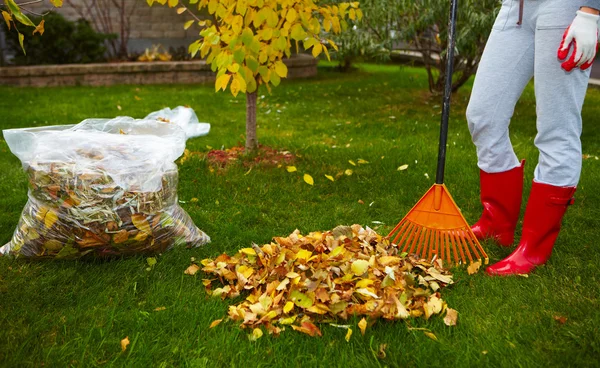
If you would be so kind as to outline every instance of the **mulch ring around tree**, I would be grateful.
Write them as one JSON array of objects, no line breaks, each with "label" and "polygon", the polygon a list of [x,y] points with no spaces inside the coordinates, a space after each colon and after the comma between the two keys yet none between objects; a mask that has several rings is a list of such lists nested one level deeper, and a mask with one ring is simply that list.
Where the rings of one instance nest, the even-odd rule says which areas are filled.
[{"label": "mulch ring around tree", "polygon": [[[267,167],[277,167],[281,165],[289,165],[295,161],[297,155],[285,150],[280,150],[268,146],[260,145],[257,149],[250,153],[246,153],[245,147],[241,146],[236,146],[222,150],[212,150],[205,154],[210,167],[223,169],[228,167],[229,165],[241,162],[244,167],[264,166]],[[191,152],[190,155],[196,154]]]}]

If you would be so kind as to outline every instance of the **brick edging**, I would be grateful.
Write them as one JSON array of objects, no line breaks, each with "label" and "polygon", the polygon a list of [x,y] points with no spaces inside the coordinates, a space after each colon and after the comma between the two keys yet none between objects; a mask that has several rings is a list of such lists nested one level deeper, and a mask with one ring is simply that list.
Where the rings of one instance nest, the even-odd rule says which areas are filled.
[{"label": "brick edging", "polygon": [[[71,86],[75,85],[98,86],[106,86],[118,84],[159,84],[178,83],[189,84],[209,82],[215,80],[215,75],[204,60],[197,61],[137,62],[53,65],[39,66],[0,67],[0,85],[43,87],[50,86]],[[309,55],[302,54],[283,60],[288,67],[288,78],[303,78],[315,76],[317,72],[317,60]]]}]

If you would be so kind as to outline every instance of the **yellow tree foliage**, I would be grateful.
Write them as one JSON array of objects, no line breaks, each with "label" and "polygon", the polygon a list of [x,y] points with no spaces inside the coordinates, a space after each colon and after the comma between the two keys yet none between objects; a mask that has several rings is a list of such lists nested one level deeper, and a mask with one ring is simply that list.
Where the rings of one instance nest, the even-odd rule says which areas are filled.
[{"label": "yellow tree foliage", "polygon": [[[338,34],[348,26],[345,19],[360,20],[363,15],[358,2],[341,3],[336,5],[318,5],[318,0],[192,0],[188,2],[200,11],[208,11],[213,20],[192,20],[185,23],[184,28],[189,28],[195,23],[202,28],[200,34],[201,38],[189,45],[189,52],[194,56],[199,53],[201,57],[205,58],[217,75],[215,86],[216,91],[229,89],[235,97],[240,92],[253,94],[262,83],[270,90],[270,85],[277,86],[288,73],[287,66],[282,62],[283,57],[290,57],[293,44],[298,48],[300,44],[306,49],[311,50],[313,56],[317,57],[323,53],[329,58],[329,48],[338,49],[331,39],[321,38],[321,34]],[[155,2],[172,8],[176,7],[179,14],[187,12],[190,8],[176,0],[146,0],[150,6]]]},{"label": "yellow tree foliage", "polygon": [[[0,10],[0,12],[9,30],[11,30],[11,25],[18,33],[19,42],[25,54],[25,49],[23,44],[24,36],[19,29],[19,25],[34,27],[32,34],[40,33],[41,36],[44,32],[44,20],[41,20],[39,24],[34,24],[32,20],[26,15],[22,11],[20,4],[18,4],[13,0],[4,0],[4,9]],[[49,0],[56,7],[61,7],[63,3],[63,0]],[[30,3],[26,3],[22,5],[32,4]]]}]

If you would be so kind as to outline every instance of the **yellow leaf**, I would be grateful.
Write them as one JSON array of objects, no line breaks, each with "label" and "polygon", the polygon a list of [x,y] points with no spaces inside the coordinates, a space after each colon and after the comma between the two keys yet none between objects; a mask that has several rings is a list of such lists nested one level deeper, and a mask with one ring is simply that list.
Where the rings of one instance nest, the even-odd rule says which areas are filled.
[{"label": "yellow leaf", "polygon": [[307,174],[306,175],[305,173],[303,178],[306,183],[310,185],[314,185],[314,181],[311,175]]},{"label": "yellow leaf", "polygon": [[298,169],[294,166],[288,166],[287,165],[286,170],[291,173],[292,172],[296,172],[297,170]]},{"label": "yellow leaf", "polygon": [[351,160],[348,161],[351,165],[356,166],[357,166],[355,162]]},{"label": "yellow leaf", "polygon": [[184,29],[186,30],[190,28],[193,24],[196,21],[194,20],[191,20],[187,21],[184,25]]},{"label": "yellow leaf", "polygon": [[24,46],[24,35],[22,33],[18,32],[18,37],[20,45],[24,54],[26,54],[26,52]]},{"label": "yellow leaf", "polygon": [[293,20],[296,20],[297,14],[296,10],[294,8],[290,8],[288,11],[286,16],[286,20],[291,23],[295,21]]},{"label": "yellow leaf", "polygon": [[353,174],[353,170],[349,169],[348,169],[344,171],[344,174],[348,176],[351,176]]},{"label": "yellow leaf", "polygon": [[348,343],[349,342],[353,332],[351,328],[348,328],[347,334],[345,335],[345,339]]},{"label": "yellow leaf", "polygon": [[433,340],[438,341],[438,340],[435,334],[434,333],[425,331],[424,334],[428,337]]},{"label": "yellow leaf", "polygon": [[45,32],[44,27],[45,20],[42,19],[38,25],[35,28],[32,34],[32,35],[36,35],[34,34],[38,33],[43,36],[44,30]]},{"label": "yellow leaf", "polygon": [[162,311],[166,310],[166,307],[162,306],[163,307],[158,307],[153,310],[155,311]]},{"label": "yellow leaf", "polygon": [[294,303],[290,301],[288,301],[285,305],[283,309],[284,313],[288,314],[294,307]]},{"label": "yellow leaf", "polygon": [[44,223],[46,228],[49,229],[55,224],[58,219],[58,217],[57,213],[52,210],[50,210],[46,212],[44,219]]},{"label": "yellow leaf", "polygon": [[238,97],[237,96],[241,89],[241,87],[239,79],[234,79],[231,84],[230,86],[230,90],[234,97]]},{"label": "yellow leaf", "polygon": [[195,264],[191,264],[184,272],[184,274],[191,275],[195,275],[200,269],[201,268],[197,265]]},{"label": "yellow leaf", "polygon": [[352,261],[351,268],[352,272],[356,275],[358,276],[362,275],[367,271],[369,266],[369,262],[366,260],[357,260],[353,262]]},{"label": "yellow leaf", "polygon": [[467,268],[468,274],[471,275],[478,272],[479,269],[481,265],[481,261],[478,260],[478,261],[471,263]]},{"label": "yellow leaf", "polygon": [[63,0],[50,0],[50,1],[54,6],[58,8],[63,6]]},{"label": "yellow leaf", "polygon": [[402,171],[407,169],[409,165],[407,164],[405,164],[400,166],[396,169],[399,171]]},{"label": "yellow leaf", "polygon": [[129,344],[130,344],[128,337],[124,337],[126,338],[122,339],[120,343],[121,345],[122,352],[124,352]]},{"label": "yellow leaf", "polygon": [[325,174],[325,177],[331,181],[333,182],[334,180],[333,176]]},{"label": "yellow leaf", "polygon": [[9,12],[3,11],[2,10],[2,15],[7,25],[9,31],[11,29],[11,25],[12,17]]},{"label": "yellow leaf", "polygon": [[171,9],[172,8],[178,5],[179,1],[180,0],[168,0],[168,5]]},{"label": "yellow leaf", "polygon": [[307,260],[312,256],[312,252],[309,251],[304,249],[300,249],[296,255],[296,259],[302,259]]},{"label": "yellow leaf", "polygon": [[360,330],[362,335],[363,335],[364,337],[367,326],[367,322],[365,318],[362,318],[358,324],[358,326]]},{"label": "yellow leaf", "polygon": [[137,213],[139,214],[133,214],[131,217],[132,222],[135,227],[142,232],[148,235],[151,235],[151,231],[150,226],[147,220],[145,215],[141,214]]},{"label": "yellow leaf", "polygon": [[321,44],[320,43],[313,45],[312,54],[314,58],[318,57],[322,51],[323,48]]},{"label": "yellow leaf", "polygon": [[211,328],[211,329],[215,327],[221,323],[223,319],[218,319],[214,321],[210,324],[209,328]]},{"label": "yellow leaf", "polygon": [[252,248],[244,248],[240,249],[240,252],[244,254],[252,256],[256,256],[256,251]]},{"label": "yellow leaf", "polygon": [[255,341],[262,337],[263,335],[263,331],[259,328],[255,328],[252,333],[252,334],[248,336],[249,340],[251,341]]},{"label": "yellow leaf", "polygon": [[224,91],[226,88],[231,78],[231,74],[224,74],[218,78],[217,79],[215,83],[215,91],[218,91],[222,89]]},{"label": "yellow leaf", "polygon": [[181,7],[177,9],[176,12],[177,14],[181,14],[185,12],[188,9],[185,7]]},{"label": "yellow leaf", "polygon": [[363,159],[359,159],[357,162],[359,163],[357,164],[368,164],[369,162]]},{"label": "yellow leaf", "polygon": [[277,61],[275,65],[275,72],[282,78],[286,78],[288,73],[288,69],[286,65],[281,61]]}]

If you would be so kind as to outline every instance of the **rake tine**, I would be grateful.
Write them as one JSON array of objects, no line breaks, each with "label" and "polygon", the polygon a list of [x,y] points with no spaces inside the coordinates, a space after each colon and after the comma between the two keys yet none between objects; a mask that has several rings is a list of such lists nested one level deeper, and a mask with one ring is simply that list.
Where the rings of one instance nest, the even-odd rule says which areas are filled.
[{"label": "rake tine", "polygon": [[450,242],[449,235],[447,231],[444,232],[446,251],[446,255],[447,261],[449,265],[452,263],[451,261]]},{"label": "rake tine", "polygon": [[460,260],[457,248],[457,245],[455,240],[454,235],[452,231],[449,232],[450,244],[451,242],[454,258],[455,260],[457,265],[459,265],[460,264]]},{"label": "rake tine", "polygon": [[409,254],[413,254],[415,246],[423,229],[423,227],[417,227],[416,231],[412,239],[413,240],[410,249]]},{"label": "rake tine", "polygon": [[467,243],[464,236],[460,235],[465,233],[465,230],[461,230],[457,235],[459,238],[462,248],[466,254],[468,258],[470,263],[473,263],[473,259]]},{"label": "rake tine", "polygon": [[398,233],[398,234],[395,238],[396,241],[401,234],[402,236],[401,240],[397,243],[396,243],[399,249],[401,245],[402,245],[406,238],[410,233],[412,230],[414,224],[412,222],[408,221],[407,221],[405,227],[404,225],[402,229],[403,233]]},{"label": "rake tine", "polygon": [[418,255],[420,252],[420,257],[422,258],[426,258],[427,253],[427,249],[429,248],[430,237],[432,232],[430,229],[425,229],[425,233],[423,245],[422,249],[417,251]]},{"label": "rake tine", "polygon": [[476,258],[480,261],[482,261],[482,257],[480,253],[479,253],[475,244],[471,238],[471,233],[469,230],[468,235],[470,236],[466,236],[467,242],[468,240],[469,245],[473,251],[474,254]]},{"label": "rake tine", "polygon": [[407,218],[405,218],[392,230],[388,236],[390,236],[396,232],[397,229],[401,227],[400,231],[397,234],[392,242],[398,245],[400,244],[396,243],[401,234],[405,231],[406,227],[410,225],[410,222],[405,219]]}]

